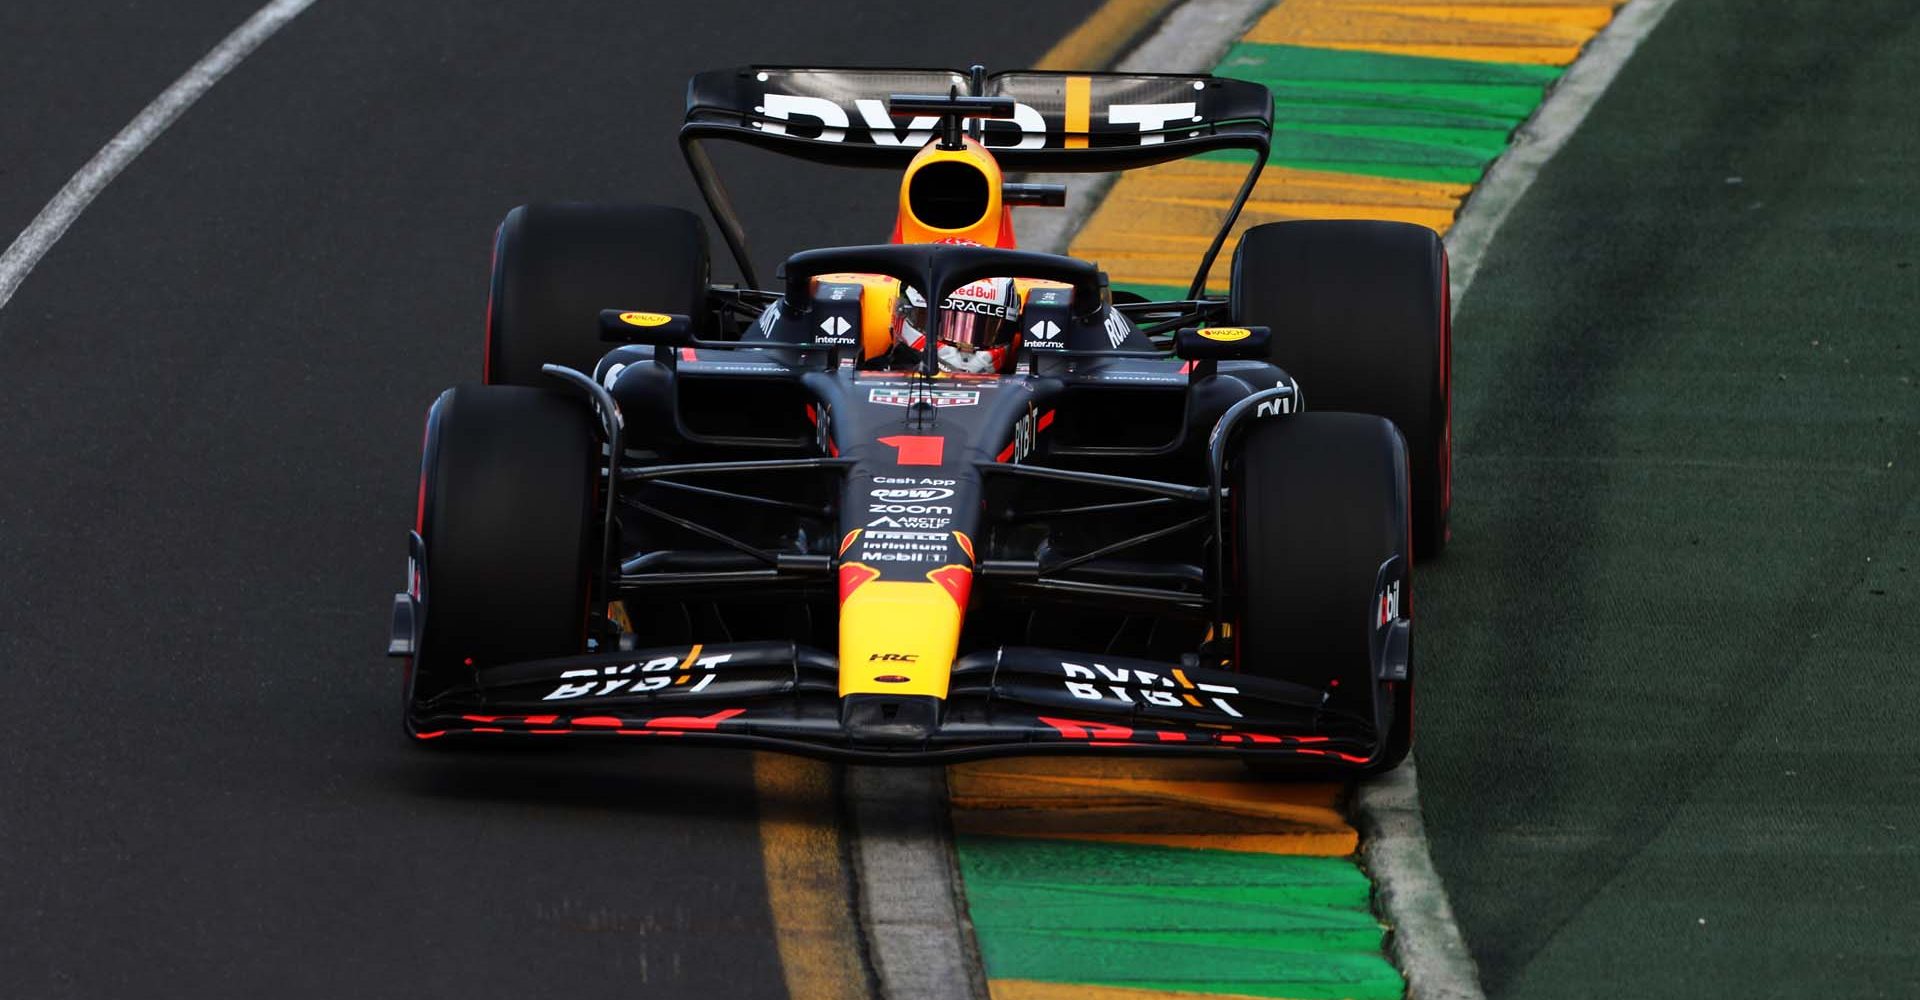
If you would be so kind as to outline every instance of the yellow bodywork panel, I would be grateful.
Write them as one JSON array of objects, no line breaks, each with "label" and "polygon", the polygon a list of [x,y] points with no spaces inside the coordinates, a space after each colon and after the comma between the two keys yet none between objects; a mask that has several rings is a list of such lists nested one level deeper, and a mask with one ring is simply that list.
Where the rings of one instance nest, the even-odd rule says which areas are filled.
[{"label": "yellow bodywork panel", "polygon": [[870,359],[884,354],[891,348],[893,314],[898,294],[898,281],[888,276],[863,273],[834,273],[815,276],[813,289],[817,290],[819,282],[859,284],[862,288],[861,299],[861,341],[863,358]]},{"label": "yellow bodywork panel", "polygon": [[946,698],[963,617],[963,607],[948,588],[936,582],[871,580],[860,585],[844,598],[840,612],[840,695],[859,694],[921,695]]}]

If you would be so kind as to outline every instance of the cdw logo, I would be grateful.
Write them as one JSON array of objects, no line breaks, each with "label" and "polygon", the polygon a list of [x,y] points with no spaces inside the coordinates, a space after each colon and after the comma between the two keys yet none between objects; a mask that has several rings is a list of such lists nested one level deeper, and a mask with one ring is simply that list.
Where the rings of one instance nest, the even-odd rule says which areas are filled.
[{"label": "cdw logo", "polygon": [[927,501],[948,499],[954,495],[954,490],[946,488],[885,488],[871,490],[872,497],[878,500],[898,502],[911,501]]}]

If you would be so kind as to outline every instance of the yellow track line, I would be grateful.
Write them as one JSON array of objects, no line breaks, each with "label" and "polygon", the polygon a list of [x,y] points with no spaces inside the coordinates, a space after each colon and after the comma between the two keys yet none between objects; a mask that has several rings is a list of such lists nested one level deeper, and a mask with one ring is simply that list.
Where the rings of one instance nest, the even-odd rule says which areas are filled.
[{"label": "yellow track line", "polygon": [[1107,0],[1104,4],[1037,61],[1032,68],[1043,70],[1097,70],[1110,66],[1124,49],[1159,17],[1171,4],[1173,0]]},{"label": "yellow track line", "polygon": [[852,1000],[869,997],[868,978],[860,958],[860,946],[849,903],[853,892],[845,874],[832,767],[823,763],[772,753],[754,754],[754,779],[758,794],[762,854],[774,935],[790,1000]]}]

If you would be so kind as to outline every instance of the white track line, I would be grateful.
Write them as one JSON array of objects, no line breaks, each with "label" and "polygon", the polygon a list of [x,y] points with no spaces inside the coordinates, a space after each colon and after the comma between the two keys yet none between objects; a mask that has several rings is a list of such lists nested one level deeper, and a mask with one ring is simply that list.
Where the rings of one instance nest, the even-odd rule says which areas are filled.
[{"label": "white track line", "polygon": [[149,104],[70,179],[0,257],[0,309],[4,308],[26,277],[106,186],[219,80],[295,16],[313,4],[316,0],[272,0],[240,25]]},{"label": "white track line", "polygon": [[[1399,769],[1358,785],[1354,809],[1363,837],[1363,857],[1375,884],[1378,904],[1393,929],[1391,951],[1407,982],[1407,1000],[1484,1000],[1477,971],[1430,855],[1419,798],[1415,762],[1411,756]],[[1493,237],[1543,167],[1563,147],[1647,35],[1677,0],[1631,0],[1587,46],[1474,190],[1445,239],[1449,251],[1452,299],[1456,312]]]}]

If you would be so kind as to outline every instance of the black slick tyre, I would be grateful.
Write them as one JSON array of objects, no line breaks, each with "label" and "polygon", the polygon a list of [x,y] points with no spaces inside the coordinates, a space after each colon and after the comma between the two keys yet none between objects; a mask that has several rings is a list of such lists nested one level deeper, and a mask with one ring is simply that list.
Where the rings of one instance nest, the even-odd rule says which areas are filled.
[{"label": "black slick tyre", "polygon": [[1394,421],[1406,439],[1412,465],[1414,553],[1421,560],[1440,555],[1447,542],[1451,496],[1450,311],[1446,252],[1437,234],[1423,226],[1383,221],[1314,220],[1264,224],[1247,230],[1233,257],[1231,305],[1236,322],[1272,328],[1272,360],[1302,384],[1306,405],[1313,409],[1377,414]]},{"label": "black slick tyre", "polygon": [[703,328],[709,266],[705,227],[697,216],[678,208],[650,205],[532,204],[511,210],[496,234],[488,311],[483,381],[499,385],[548,386],[553,380],[540,371],[543,364],[560,364],[590,374],[610,347],[599,338],[598,315],[601,309],[618,308],[688,315],[699,332]]},{"label": "black slick tyre", "polygon": [[425,544],[420,588],[424,618],[408,697],[416,705],[489,665],[575,654],[584,648],[596,525],[594,515],[598,448],[589,408],[562,392],[519,387],[466,385],[444,392],[430,411],[424,449],[417,528]]},{"label": "black slick tyre", "polygon": [[1331,710],[1371,720],[1386,739],[1373,767],[1383,770],[1397,765],[1410,749],[1414,678],[1410,653],[1406,680],[1389,682],[1377,680],[1372,650],[1380,623],[1382,568],[1397,557],[1400,586],[1392,593],[1392,602],[1411,601],[1408,454],[1400,432],[1386,419],[1368,414],[1309,412],[1260,421],[1245,432],[1230,471],[1234,540],[1233,576],[1239,596],[1233,645],[1241,672],[1327,691]]}]

